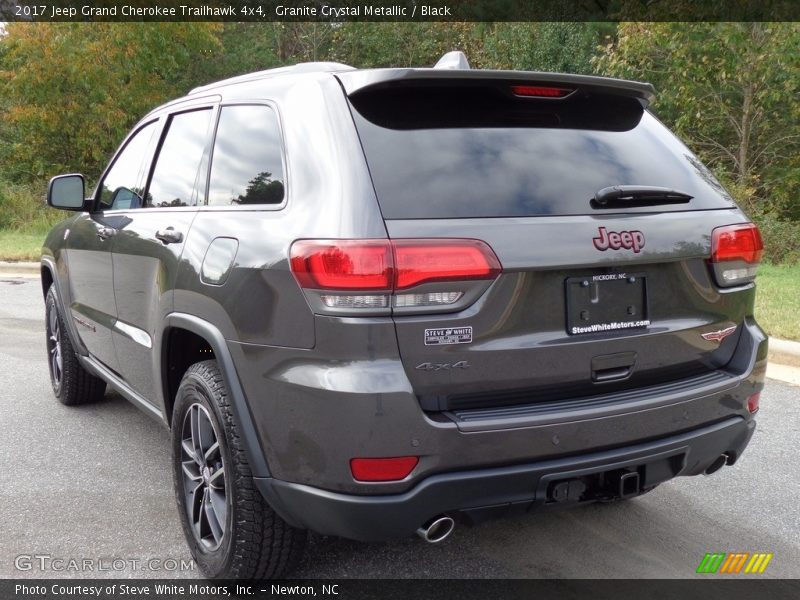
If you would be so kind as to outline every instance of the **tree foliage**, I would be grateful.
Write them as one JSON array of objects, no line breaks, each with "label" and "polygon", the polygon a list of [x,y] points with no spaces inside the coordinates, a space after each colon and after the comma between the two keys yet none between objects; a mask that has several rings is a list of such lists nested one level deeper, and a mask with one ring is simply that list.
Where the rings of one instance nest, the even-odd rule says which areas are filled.
[{"label": "tree foliage", "polygon": [[219,25],[203,23],[116,24],[112,23],[55,23],[49,24],[11,23],[0,43],[0,89],[5,115],[0,135],[0,158],[5,176],[17,180],[37,180],[61,171],[82,171],[96,178],[113,149],[136,121],[153,107],[189,87],[198,76],[197,63],[217,51]]},{"label": "tree foliage", "polygon": [[800,219],[800,205],[796,200],[800,187],[800,100],[800,26],[795,23],[626,23],[619,26],[618,42],[607,45],[595,66],[601,73],[627,78],[647,80],[656,85],[659,94],[654,109],[730,186],[735,195],[754,213],[773,212]]},{"label": "tree foliage", "polygon": [[58,172],[78,171],[97,178],[113,150],[135,122],[156,105],[187,92],[191,87],[239,74],[305,61],[339,61],[359,67],[432,66],[447,50],[463,49],[473,67],[605,74],[655,83],[659,94],[653,109],[691,146],[753,214],[800,220],[800,25],[793,23],[586,23],[389,23],[285,23],[10,23],[0,35],[0,179],[35,185],[40,190],[47,178]]},{"label": "tree foliage", "polygon": [[593,72],[591,60],[603,36],[613,32],[613,26],[601,23],[552,22],[518,23],[479,24],[482,34],[482,47],[479,52],[479,64],[488,68],[543,71],[588,74]]}]

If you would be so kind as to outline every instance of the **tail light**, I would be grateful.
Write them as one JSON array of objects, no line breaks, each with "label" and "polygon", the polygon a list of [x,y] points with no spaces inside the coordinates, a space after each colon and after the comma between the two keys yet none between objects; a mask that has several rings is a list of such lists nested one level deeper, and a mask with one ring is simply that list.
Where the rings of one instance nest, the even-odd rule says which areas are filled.
[{"label": "tail light", "polygon": [[417,465],[419,460],[417,456],[408,456],[406,457],[378,458],[354,458],[350,460],[351,473],[356,481],[373,482],[398,481],[405,479]]},{"label": "tail light", "polygon": [[757,268],[763,254],[763,242],[758,228],[753,223],[746,223],[715,228],[712,233],[710,262],[713,266],[718,284],[723,287],[727,287],[749,283],[755,279]]},{"label": "tail light", "polygon": [[[461,307],[458,301],[474,299],[478,288],[485,289],[501,272],[502,268],[495,254],[485,242],[469,239],[403,239],[399,240],[299,240],[292,245],[290,253],[291,269],[297,281],[315,308],[327,312],[357,312],[363,315],[367,309],[378,315],[393,308],[401,312],[413,312],[422,309],[436,309],[455,310]],[[475,282],[487,284],[476,287]]]}]

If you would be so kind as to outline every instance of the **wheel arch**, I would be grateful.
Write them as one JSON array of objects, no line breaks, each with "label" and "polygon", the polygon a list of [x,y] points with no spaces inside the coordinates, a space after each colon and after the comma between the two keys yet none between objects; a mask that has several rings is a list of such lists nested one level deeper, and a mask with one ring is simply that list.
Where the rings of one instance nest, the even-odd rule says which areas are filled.
[{"label": "wheel arch", "polygon": [[40,265],[40,273],[43,297],[46,301],[48,291],[52,287],[54,288],[57,307],[63,316],[66,327],[66,332],[70,339],[76,352],[85,358],[89,354],[79,334],[71,317],[71,311],[68,310],[69,300],[65,299],[64,290],[57,274],[57,268],[54,259],[48,256],[43,256]]},{"label": "wheel arch", "polygon": [[[255,427],[246,397],[240,383],[233,360],[223,335],[214,325],[196,316],[183,313],[172,313],[165,318],[161,349],[161,376],[165,410],[164,419],[171,426],[175,393],[185,370],[191,364],[186,364],[178,374],[182,364],[193,357],[198,358],[191,363],[212,358],[216,360],[223,377],[230,398],[233,415],[242,438],[248,461],[254,477],[270,477],[263,449]],[[198,348],[203,349],[199,342],[204,342],[210,351],[204,355],[193,352]],[[175,373],[172,373],[171,360],[177,360]]]}]

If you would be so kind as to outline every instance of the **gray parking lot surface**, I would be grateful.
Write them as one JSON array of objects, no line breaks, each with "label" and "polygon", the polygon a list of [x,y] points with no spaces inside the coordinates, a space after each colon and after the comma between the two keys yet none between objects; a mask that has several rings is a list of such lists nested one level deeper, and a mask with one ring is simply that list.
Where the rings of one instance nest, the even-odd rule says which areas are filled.
[{"label": "gray parking lot surface", "polygon": [[[0,278],[0,456],[3,464],[0,473],[0,577],[196,577],[180,529],[170,475],[168,431],[111,391],[103,403],[74,409],[60,405],[52,396],[45,357],[42,292],[38,279]],[[558,578],[697,577],[695,570],[706,552],[767,552],[775,554],[762,577],[800,578],[800,470],[795,459],[800,441],[800,388],[770,380],[762,396],[757,430],[747,452],[736,465],[709,477],[679,478],[636,500],[608,505],[592,505],[489,522],[473,528],[461,527],[442,545],[432,546],[415,539],[376,544],[364,544],[313,535],[299,577],[551,577]]]}]

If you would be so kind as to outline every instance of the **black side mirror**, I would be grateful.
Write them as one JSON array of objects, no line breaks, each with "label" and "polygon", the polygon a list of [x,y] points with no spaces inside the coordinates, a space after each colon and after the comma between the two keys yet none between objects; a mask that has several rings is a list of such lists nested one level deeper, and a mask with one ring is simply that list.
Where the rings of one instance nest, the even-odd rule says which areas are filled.
[{"label": "black side mirror", "polygon": [[80,211],[84,210],[85,198],[85,182],[84,177],[80,174],[66,174],[53,177],[50,181],[48,187],[47,200],[47,204],[52,207],[65,210]]}]

